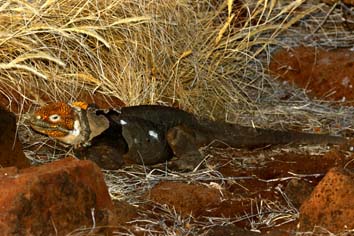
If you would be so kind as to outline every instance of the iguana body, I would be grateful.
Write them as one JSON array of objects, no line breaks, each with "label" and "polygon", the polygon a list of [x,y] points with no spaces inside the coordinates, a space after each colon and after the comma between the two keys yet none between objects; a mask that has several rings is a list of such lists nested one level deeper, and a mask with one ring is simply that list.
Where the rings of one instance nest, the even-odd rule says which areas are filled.
[{"label": "iguana body", "polygon": [[[112,110],[107,113],[94,109],[90,109],[78,102],[70,106],[64,103],[54,103],[41,108],[32,115],[31,124],[34,129],[64,142],[75,145],[86,144],[87,147],[91,141],[91,147],[80,148],[77,153],[82,156],[94,155],[89,152],[101,146],[107,151],[107,146],[118,152],[112,152],[123,156],[124,162],[129,162],[149,165],[163,162],[172,158],[173,154],[179,158],[172,164],[177,169],[191,169],[203,160],[198,148],[211,143],[218,144],[222,143],[234,147],[243,148],[260,147],[268,145],[286,144],[290,143],[303,144],[337,144],[342,143],[346,140],[342,137],[265,129],[260,129],[204,119],[199,119],[190,113],[176,108],[156,105],[148,105],[125,107],[116,112]],[[54,117],[62,111],[66,111],[63,122],[54,122],[47,117]],[[53,136],[54,131],[62,131],[60,138]],[[70,113],[73,121],[68,122]],[[64,136],[65,130],[69,131]],[[99,158],[95,153],[95,159]],[[67,107],[59,109],[60,106]],[[122,163],[122,159],[117,162]]]}]

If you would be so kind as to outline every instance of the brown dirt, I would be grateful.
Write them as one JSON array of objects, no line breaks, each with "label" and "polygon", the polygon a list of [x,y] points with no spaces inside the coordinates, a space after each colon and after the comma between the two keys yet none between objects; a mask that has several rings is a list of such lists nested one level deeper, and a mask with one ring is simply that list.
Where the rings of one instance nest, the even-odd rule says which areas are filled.
[{"label": "brown dirt", "polygon": [[[297,212],[304,201],[308,199],[313,190],[331,168],[336,167],[354,169],[354,154],[349,151],[353,145],[353,140],[344,145],[328,147],[311,146],[306,148],[292,147],[281,147],[253,150],[223,149],[209,148],[204,151],[210,156],[208,163],[209,167],[220,172],[224,179],[216,180],[205,180],[197,183],[186,181],[164,181],[160,182],[144,195],[144,200],[153,201],[140,205],[140,211],[148,212],[145,217],[160,219],[168,226],[175,224],[174,219],[163,218],[164,208],[171,209],[183,217],[192,216],[192,219],[180,227],[186,229],[193,228],[193,223],[203,221],[203,219],[215,219],[219,218],[232,219],[227,225],[212,227],[212,223],[196,234],[219,235],[256,235],[251,229],[256,229],[263,234],[272,235],[295,235],[298,230],[298,217],[290,218]],[[287,51],[283,50],[276,53],[270,66],[271,72],[283,80],[288,81],[306,90],[311,97],[336,101],[346,105],[354,105],[354,95],[352,91],[354,83],[354,52],[344,49],[329,51],[318,49],[300,47]],[[155,225],[151,230],[161,232],[161,225]],[[177,236],[187,232],[180,229],[176,229]],[[135,221],[130,227],[137,226]]]},{"label": "brown dirt", "polygon": [[[351,161],[354,157],[352,153],[346,151],[350,145],[334,146],[324,152],[319,152],[323,147],[308,147],[308,152],[300,151],[296,148],[288,147],[260,150],[248,150],[209,148],[205,151],[211,156],[208,161],[208,165],[222,174],[224,181],[218,180],[207,180],[196,183],[185,181],[161,181],[143,196],[145,203],[139,206],[139,211],[144,213],[144,217],[160,219],[167,225],[173,225],[175,219],[164,218],[164,212],[159,207],[172,209],[183,218],[194,217],[184,228],[193,227],[194,222],[202,221],[206,218],[214,219],[219,218],[234,219],[228,227],[207,228],[196,233],[201,234],[209,231],[208,235],[217,235],[221,232],[240,230],[240,235],[255,235],[249,230],[257,224],[257,228],[264,234],[273,235],[294,235],[297,230],[298,218],[290,219],[290,215],[295,213],[309,196],[313,189],[332,167],[345,167],[353,170],[354,165]],[[156,233],[160,230],[161,225],[155,225]],[[130,227],[136,226],[138,222],[133,222]],[[279,214],[278,218],[273,214]]]},{"label": "brown dirt", "polygon": [[354,105],[354,93],[352,92],[354,84],[354,52],[347,49],[326,50],[318,48],[299,47],[294,49],[277,51],[273,57],[269,67],[271,73],[280,79],[291,83],[297,86],[305,89],[310,96],[320,99],[336,101],[340,101],[348,105]]},{"label": "brown dirt", "polygon": [[[179,235],[206,235],[227,235],[236,232],[240,235],[250,236],[255,234],[251,229],[269,235],[295,235],[297,230],[298,218],[294,217],[302,204],[309,196],[314,188],[332,167],[344,167],[348,169],[354,169],[354,154],[349,151],[354,142],[341,146],[325,147],[311,146],[307,148],[291,147],[280,147],[252,150],[227,149],[207,148],[204,153],[209,157],[207,161],[209,168],[220,173],[219,178],[210,179],[206,178],[197,182],[187,179],[181,181],[169,180],[157,182],[154,186],[144,192],[137,207],[124,203],[116,203],[117,232],[132,232],[136,235],[145,235],[139,226],[145,229],[149,227],[150,232],[157,235],[165,228],[171,228],[175,225],[174,234]],[[281,51],[276,53],[270,66],[270,70],[281,79],[288,81],[307,90],[310,96],[337,101],[342,101],[344,96],[346,105],[354,105],[354,95],[351,90],[354,83],[354,53],[347,50],[328,51],[301,47],[287,51]],[[216,223],[217,219],[230,220],[222,227]],[[173,213],[175,217],[166,218],[166,209]],[[123,105],[118,101],[110,101],[117,106]],[[199,228],[201,222],[207,222],[204,227]],[[148,167],[144,172],[149,173]],[[182,230],[191,230],[188,233]],[[98,97],[99,101],[105,100]]]}]

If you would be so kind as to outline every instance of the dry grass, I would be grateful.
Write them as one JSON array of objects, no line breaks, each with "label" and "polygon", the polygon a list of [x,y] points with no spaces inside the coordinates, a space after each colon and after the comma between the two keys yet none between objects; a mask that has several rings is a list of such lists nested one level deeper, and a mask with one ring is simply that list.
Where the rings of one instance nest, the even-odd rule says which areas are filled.
[{"label": "dry grass", "polygon": [[295,1],[281,8],[275,2],[262,0],[241,4],[236,1],[222,1],[200,0],[195,1],[161,0],[148,1],[132,0],[89,1],[50,0],[46,1],[7,1],[0,6],[0,22],[2,26],[0,37],[1,56],[0,65],[1,93],[10,100],[15,99],[10,91],[18,91],[17,103],[41,104],[58,99],[68,101],[77,99],[82,91],[92,93],[100,93],[118,98],[128,105],[152,103],[174,103],[186,109],[206,115],[219,117],[226,112],[236,113],[236,108],[252,106],[261,95],[273,92],[265,89],[267,83],[262,65],[258,57],[262,53],[272,44],[278,44],[276,37],[306,15],[314,11],[316,6],[297,12],[303,1]]},{"label": "dry grass", "polygon": [[[203,232],[216,226],[232,224],[239,222],[249,221],[251,226],[251,231],[258,231],[263,228],[269,228],[287,223],[296,220],[298,216],[298,212],[286,198],[286,197],[280,188],[276,189],[285,199],[288,205],[283,205],[278,202],[260,199],[254,199],[253,204],[252,214],[245,213],[243,215],[225,218],[226,217],[201,217],[195,218],[191,215],[183,216],[174,209],[166,205],[160,205],[154,202],[152,207],[139,212],[140,216],[129,223],[134,231],[143,233],[146,235],[177,235],[180,233],[183,235],[199,235]],[[179,173],[167,171],[162,171],[158,169],[152,169],[148,170],[143,167],[134,166],[134,168],[130,167],[121,170],[113,171],[105,171],[106,182],[110,190],[112,199],[126,201],[133,205],[138,206],[145,204],[151,204],[144,197],[145,193],[151,189],[156,184],[162,181],[174,181],[192,183],[212,183],[217,184],[221,191],[230,181],[239,181],[243,179],[252,179],[257,178],[252,176],[238,177],[223,177],[221,173],[212,168],[203,169],[195,172],[183,173]],[[133,233],[126,235],[135,235]]]},{"label": "dry grass", "polygon": [[[239,1],[197,0],[193,1],[181,0],[114,0],[78,1],[62,0],[32,1],[19,0],[0,2],[0,53],[0,93],[11,103],[20,104],[19,114],[28,105],[41,105],[49,101],[61,100],[70,101],[78,99],[83,91],[93,94],[101,94],[118,98],[128,105],[157,103],[174,104],[193,112],[215,118],[223,118],[243,124],[275,128],[300,126],[310,131],[317,126],[334,134],[347,129],[352,133],[352,108],[331,108],[327,104],[311,101],[299,90],[288,88],[292,95],[288,102],[279,102],[279,95],[285,87],[268,80],[263,66],[276,46],[296,45],[309,35],[298,28],[308,28],[313,37],[312,44],[325,46],[330,42],[330,46],[340,45],[342,41],[350,42],[353,37],[344,33],[337,27],[327,27],[323,22],[328,12],[328,8],[303,1],[245,1],[240,5]],[[138,207],[141,203],[140,195],[161,180],[174,180],[200,182],[211,181],[223,184],[224,178],[218,171],[207,169],[185,174],[165,172],[157,170],[148,171],[142,167],[137,169],[128,169],[105,172],[110,193],[113,199],[125,200]],[[176,221],[172,226],[163,225],[155,218],[149,218],[143,222],[138,219],[135,223],[146,234],[175,235],[177,231],[187,235],[218,225],[230,224],[240,219],[208,218],[198,222],[189,217],[184,218],[165,206],[157,206],[157,212],[142,213],[142,217],[149,215],[163,216],[167,221]],[[46,138],[34,134],[22,121],[19,130],[26,154],[35,163],[42,163],[63,157],[71,153],[68,147],[53,143]],[[278,224],[275,219],[295,219],[298,213],[288,206],[280,206],[270,201],[256,207],[257,221],[250,223],[255,230],[266,225]],[[336,26],[338,13],[333,11],[327,22]],[[262,212],[274,208],[280,214],[263,216]],[[341,131],[334,126],[341,123]]]}]

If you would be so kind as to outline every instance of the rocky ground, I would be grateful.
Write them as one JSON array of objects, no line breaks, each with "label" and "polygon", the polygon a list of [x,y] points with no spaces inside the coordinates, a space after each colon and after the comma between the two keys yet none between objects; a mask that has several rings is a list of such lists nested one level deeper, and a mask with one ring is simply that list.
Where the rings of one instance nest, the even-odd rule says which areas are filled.
[{"label": "rocky ground", "polygon": [[[354,162],[352,128],[339,122],[328,124],[338,130],[338,134],[348,137],[348,143],[340,146],[279,146],[253,150],[227,149],[206,147],[201,150],[205,154],[206,167],[189,173],[179,173],[165,170],[163,165],[158,168],[138,166],[130,166],[114,171],[103,171],[104,176],[97,166],[89,161],[81,161],[70,158],[29,168],[29,160],[23,155],[21,143],[13,141],[16,134],[15,116],[1,109],[1,123],[3,132],[0,137],[0,160],[3,167],[12,166],[1,170],[0,183],[1,187],[0,202],[0,229],[8,235],[86,235],[92,233],[107,235],[252,235],[354,235],[354,204]],[[295,84],[305,89],[312,98],[326,98],[334,102],[332,106],[351,106],[353,101],[352,87],[354,83],[354,68],[353,64],[354,52],[347,49],[332,51],[300,47],[276,53],[270,67],[272,73],[288,83]],[[40,153],[39,143],[30,147],[25,147],[26,155],[31,157],[30,152]],[[68,156],[65,148],[58,146],[54,148],[64,157]],[[50,153],[42,153],[42,162],[51,162]],[[321,125],[310,132],[322,132]],[[47,147],[55,144],[47,141]],[[288,99],[285,92],[283,99]],[[32,160],[33,165],[39,162]]]},{"label": "rocky ground", "polygon": [[[205,166],[192,172],[175,172],[166,169],[164,163],[156,167],[140,166],[128,166],[114,171],[102,170],[92,162],[78,159],[72,156],[72,150],[43,136],[33,133],[21,120],[21,113],[31,109],[22,105],[20,91],[10,90],[0,94],[0,167],[0,214],[0,235],[206,235],[210,236],[225,235],[253,236],[258,235],[282,236],[289,235],[354,235],[354,174],[353,89],[354,83],[353,14],[349,6],[354,5],[353,1],[335,1],[325,0],[329,3],[347,3],[349,8],[342,5],[341,12],[327,21],[331,27],[326,28],[325,20],[333,5],[328,5],[321,18],[309,17],[294,26],[304,30],[291,30],[279,39],[288,49],[271,51],[269,67],[270,74],[274,80],[270,84],[275,87],[276,94],[269,94],[269,103],[279,99],[279,103],[255,108],[265,117],[255,116],[240,112],[239,120],[243,124],[263,124],[262,127],[280,129],[284,127],[304,132],[325,133],[347,137],[348,143],[338,146],[313,145],[309,146],[271,146],[254,150],[205,147],[200,150],[205,154]],[[93,97],[83,92],[76,97],[89,102],[94,102],[101,108],[124,105],[119,99],[98,96]],[[294,86],[303,91],[294,95]],[[1,107],[19,112],[14,115]],[[314,47],[290,47],[301,44]],[[346,29],[338,28],[338,23]],[[295,96],[304,96],[300,100]]]}]

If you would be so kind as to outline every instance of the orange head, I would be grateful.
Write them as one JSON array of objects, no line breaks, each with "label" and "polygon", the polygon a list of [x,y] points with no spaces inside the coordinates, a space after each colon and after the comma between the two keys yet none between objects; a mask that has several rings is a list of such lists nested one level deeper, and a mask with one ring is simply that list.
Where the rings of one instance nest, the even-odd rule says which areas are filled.
[{"label": "orange head", "polygon": [[75,114],[72,107],[64,102],[54,102],[56,103],[51,103],[42,107],[32,114],[30,119],[31,127],[35,130],[39,132],[55,138],[58,137],[63,137],[69,134],[74,128],[75,119]]}]

